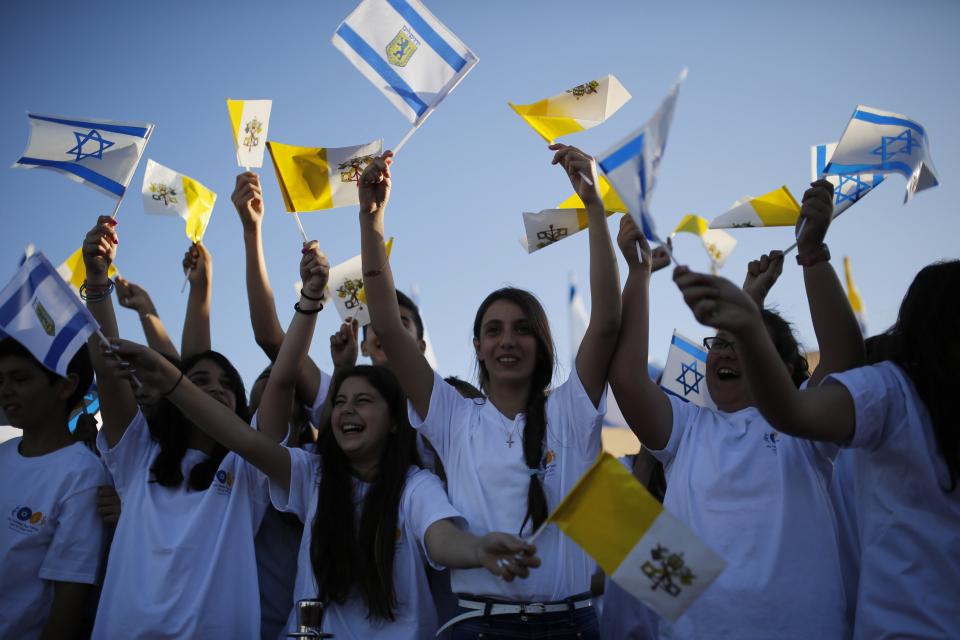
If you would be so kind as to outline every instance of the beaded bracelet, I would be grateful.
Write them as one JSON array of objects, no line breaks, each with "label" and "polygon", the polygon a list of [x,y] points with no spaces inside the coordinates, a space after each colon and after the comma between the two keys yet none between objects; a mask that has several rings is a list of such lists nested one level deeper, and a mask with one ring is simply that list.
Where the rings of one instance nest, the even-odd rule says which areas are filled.
[{"label": "beaded bracelet", "polygon": [[322,302],[324,298],[320,297],[320,298],[310,296],[304,293],[304,291],[301,287],[300,293],[301,297],[308,300],[316,302]]},{"label": "beaded bracelet", "polygon": [[[89,285],[85,280],[81,285],[79,291],[79,296],[83,301],[90,302],[99,302],[109,298],[115,287],[113,280],[108,280],[106,285]],[[91,288],[95,291],[89,292]]]},{"label": "beaded bracelet", "polygon": [[302,314],[309,315],[315,315],[319,313],[323,308],[322,302],[317,309],[307,310],[301,308],[299,302],[296,302],[294,306],[295,311]]}]

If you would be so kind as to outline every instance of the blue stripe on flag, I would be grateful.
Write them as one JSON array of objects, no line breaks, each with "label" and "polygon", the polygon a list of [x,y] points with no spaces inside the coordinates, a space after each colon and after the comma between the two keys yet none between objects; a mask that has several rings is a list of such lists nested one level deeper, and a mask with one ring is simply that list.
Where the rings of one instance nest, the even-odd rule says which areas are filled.
[{"label": "blue stripe on flag", "polygon": [[440,57],[444,59],[454,71],[459,72],[467,63],[424,19],[406,0],[387,0],[388,4],[402,16]]},{"label": "blue stripe on flag", "polygon": [[817,174],[816,178],[819,178],[819,176],[823,175],[826,167],[826,145],[819,145],[815,148],[817,149],[816,164],[816,170]]},{"label": "blue stripe on flag", "polygon": [[671,390],[664,386],[661,386],[660,389],[666,393],[682,400],[689,403],[691,400],[680,395]]},{"label": "blue stripe on flag", "polygon": [[600,161],[600,166],[603,171],[608,174],[615,170],[628,161],[642,153],[643,147],[644,133],[640,133],[638,136],[624,144],[621,148],[615,151],[605,158]]},{"label": "blue stripe on flag", "polygon": [[674,335],[671,342],[672,345],[703,362],[706,362],[706,356],[703,351],[685,340],[675,335]]},{"label": "blue stripe on flag", "polygon": [[69,126],[107,131],[135,137],[146,138],[149,132],[149,128],[89,122],[57,118],[28,114],[28,117],[32,119],[50,122]]},{"label": "blue stripe on flag", "polygon": [[350,26],[344,22],[336,32],[361,58],[377,72],[380,76],[411,108],[419,118],[429,107],[413,90],[367,42],[360,37]]},{"label": "blue stripe on flag", "polygon": [[835,175],[843,175],[881,171],[896,171],[901,173],[906,176],[910,176],[913,170],[910,166],[902,162],[892,162],[872,164],[857,164],[851,165],[839,164],[830,162],[824,170],[825,173]]},{"label": "blue stripe on flag", "polygon": [[44,359],[43,364],[49,369],[57,372],[57,366],[65,351],[75,337],[88,323],[85,313],[79,312],[57,333]]},{"label": "blue stripe on flag", "polygon": [[28,164],[57,169],[74,174],[83,179],[121,198],[124,194],[126,187],[120,183],[110,179],[86,167],[75,162],[49,160],[29,157],[21,157],[18,161],[19,164]]},{"label": "blue stripe on flag", "polygon": [[854,112],[853,118],[874,124],[896,126],[901,126],[910,128],[919,133],[920,135],[925,136],[925,132],[922,126],[912,121],[906,119],[888,116],[884,116],[863,111],[858,110]]},{"label": "blue stripe on flag", "polygon": [[29,300],[40,285],[50,274],[45,265],[42,262],[36,265],[29,274],[27,279],[20,287],[0,308],[0,325],[7,325],[20,311],[25,305],[25,301]]}]

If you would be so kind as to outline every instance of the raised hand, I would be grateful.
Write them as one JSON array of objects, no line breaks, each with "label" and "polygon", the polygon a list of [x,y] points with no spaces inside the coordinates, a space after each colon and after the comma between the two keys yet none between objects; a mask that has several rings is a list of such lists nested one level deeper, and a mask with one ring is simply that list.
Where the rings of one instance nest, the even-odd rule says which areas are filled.
[{"label": "raised hand", "polygon": [[674,280],[683,295],[685,303],[689,306],[700,323],[719,329],[726,330],[736,335],[742,335],[743,331],[755,330],[764,331],[758,307],[747,293],[725,278],[692,272],[686,266],[679,266],[674,271]]},{"label": "raised hand", "polygon": [[142,315],[146,313],[155,313],[155,308],[147,291],[140,286],[127,280],[120,276],[115,277],[115,286],[118,299],[120,305],[126,308],[131,309]]},{"label": "raised hand", "polygon": [[304,243],[300,265],[300,272],[302,283],[302,291],[312,298],[322,298],[328,281],[330,268],[328,259],[320,249],[317,240]]},{"label": "raised hand", "polygon": [[335,370],[348,368],[355,365],[358,357],[358,333],[359,325],[356,319],[352,318],[349,323],[343,323],[338,331],[330,336],[330,349],[331,357]]},{"label": "raised hand", "polygon": [[259,176],[252,172],[246,172],[238,175],[236,179],[235,189],[231,195],[231,199],[238,214],[244,229],[252,228],[261,224],[264,212],[264,205]]},{"label": "raised hand", "polygon": [[745,279],[742,288],[758,306],[762,308],[766,297],[782,273],[783,263],[783,251],[775,250],[749,263]]},{"label": "raised hand", "polygon": [[[602,201],[599,191],[599,181],[596,169],[596,163],[593,158],[577,148],[557,143],[549,146],[550,149],[556,152],[551,164],[559,164],[565,171],[576,193],[587,206],[598,205],[602,206]],[[584,177],[589,177],[589,183]]]},{"label": "raised hand", "polygon": [[536,555],[536,547],[526,543],[511,535],[505,533],[493,532],[477,538],[476,543],[477,560],[479,565],[508,582],[517,577],[524,578],[528,577],[530,568],[540,567],[541,561]]},{"label": "raised hand", "polygon": [[199,284],[207,287],[212,280],[212,256],[202,242],[198,242],[191,245],[185,253],[182,263],[182,267],[192,287]]},{"label": "raised hand", "polygon": [[671,262],[672,241],[669,236],[666,241],[666,247],[662,246],[655,247],[652,252],[652,263],[651,272],[656,272],[668,266]]},{"label": "raised hand", "polygon": [[805,191],[802,201],[800,216],[797,223],[797,233],[798,255],[808,255],[819,250],[823,242],[831,221],[833,212],[834,185],[825,178],[811,183],[811,187]]},{"label": "raised hand", "polygon": [[[101,344],[100,348],[104,355],[104,364],[114,375],[130,382],[139,404],[152,404],[168,394],[178,382],[181,376],[179,369],[158,353],[146,347],[133,342],[114,338],[110,340],[109,345]],[[135,379],[141,384],[136,384]]]},{"label": "raised hand", "polygon": [[[625,214],[621,217],[617,240],[617,244],[631,271],[635,269],[645,270],[647,274],[651,273],[653,262],[652,252],[644,235],[637,226],[630,215]],[[637,248],[638,242],[644,260],[641,263]],[[669,256],[666,261],[669,265]]]},{"label": "raised hand", "polygon": [[86,234],[83,245],[82,254],[88,282],[95,282],[100,285],[106,282],[109,268],[114,260],[119,240],[116,230],[117,221],[108,216],[99,216],[96,225]]},{"label": "raised hand", "polygon": [[391,179],[390,166],[393,160],[393,152],[388,150],[365,167],[358,182],[360,209],[360,214],[372,214],[383,209],[388,202],[391,190]]}]

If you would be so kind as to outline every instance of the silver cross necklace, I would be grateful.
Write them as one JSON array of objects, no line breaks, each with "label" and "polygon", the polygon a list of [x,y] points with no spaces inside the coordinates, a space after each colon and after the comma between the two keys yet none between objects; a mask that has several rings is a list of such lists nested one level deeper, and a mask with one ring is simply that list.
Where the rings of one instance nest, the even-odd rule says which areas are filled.
[{"label": "silver cross necklace", "polygon": [[508,427],[502,413],[494,405],[494,409],[496,410],[502,424],[507,435],[505,442],[510,449],[515,442],[514,438],[514,434],[516,434],[519,427],[519,422],[515,416],[513,428],[512,430]]}]

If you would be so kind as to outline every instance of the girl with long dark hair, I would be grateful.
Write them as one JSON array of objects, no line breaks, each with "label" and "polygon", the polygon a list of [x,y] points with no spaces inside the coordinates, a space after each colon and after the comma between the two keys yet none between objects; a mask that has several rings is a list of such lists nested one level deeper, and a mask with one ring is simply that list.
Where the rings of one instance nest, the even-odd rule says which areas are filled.
[{"label": "girl with long dark hair", "polygon": [[[553,144],[554,164],[560,164],[588,211],[592,307],[590,323],[568,381],[550,390],[556,361],[549,325],[542,306],[530,292],[510,287],[490,293],[478,309],[472,328],[483,399],[464,398],[431,369],[415,342],[404,332],[384,243],[384,212],[391,190],[390,151],[367,166],[360,180],[360,226],[364,284],[373,328],[409,400],[411,423],[432,443],[444,465],[451,502],[465,516],[473,533],[507,529],[525,537],[534,533],[599,453],[607,371],[619,327],[619,289],[616,261],[597,184],[594,160],[573,147]],[[506,584],[476,570],[455,570],[451,575],[453,591],[460,594],[461,614],[452,621],[454,638],[513,633],[510,637],[588,638],[597,636],[597,622],[588,590],[595,565],[585,553],[553,527],[536,539],[544,567],[525,581]]]}]

